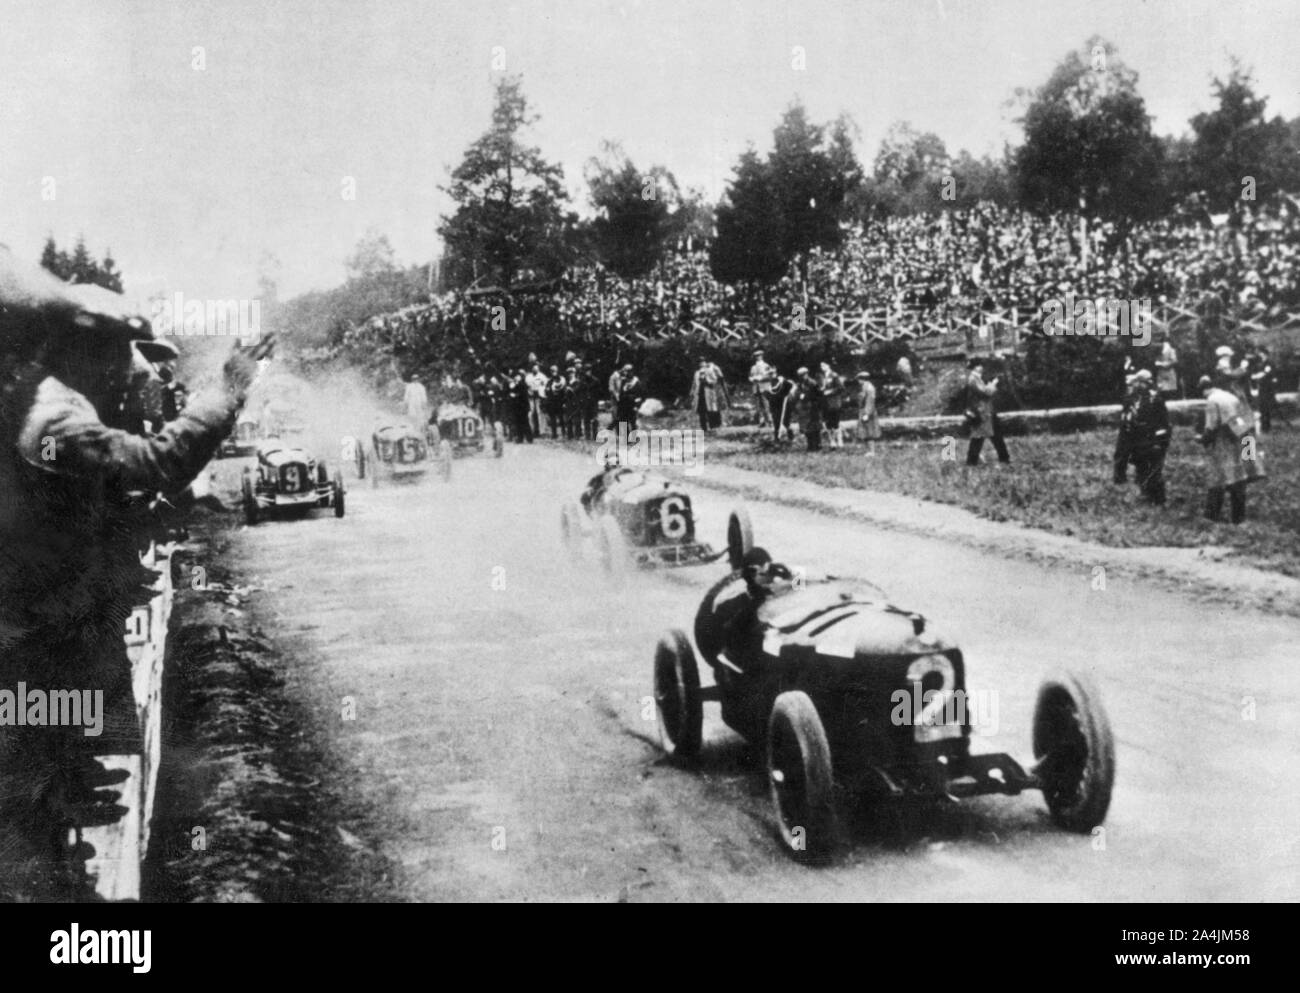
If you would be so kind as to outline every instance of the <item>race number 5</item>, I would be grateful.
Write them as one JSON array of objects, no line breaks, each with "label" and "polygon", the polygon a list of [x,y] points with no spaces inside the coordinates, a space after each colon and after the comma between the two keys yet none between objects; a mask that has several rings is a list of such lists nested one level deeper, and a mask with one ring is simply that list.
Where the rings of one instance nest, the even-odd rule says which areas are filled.
[{"label": "race number 5", "polygon": [[660,520],[662,533],[668,540],[680,540],[686,536],[688,529],[685,504],[679,497],[673,496],[662,501],[660,505]]}]

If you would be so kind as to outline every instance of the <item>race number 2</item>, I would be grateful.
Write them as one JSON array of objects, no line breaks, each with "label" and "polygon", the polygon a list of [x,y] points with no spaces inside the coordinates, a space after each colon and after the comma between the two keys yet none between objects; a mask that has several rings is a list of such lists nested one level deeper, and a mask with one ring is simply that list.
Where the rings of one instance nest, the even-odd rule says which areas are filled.
[{"label": "race number 2", "polygon": [[[948,715],[956,680],[954,667],[950,659],[942,654],[917,658],[909,667],[906,675],[917,687],[916,696],[920,705],[913,721],[914,740],[920,743],[927,743],[961,736],[962,728],[960,722],[949,722]],[[941,687],[920,693],[920,687],[925,676],[931,673],[938,673],[942,680]]]}]

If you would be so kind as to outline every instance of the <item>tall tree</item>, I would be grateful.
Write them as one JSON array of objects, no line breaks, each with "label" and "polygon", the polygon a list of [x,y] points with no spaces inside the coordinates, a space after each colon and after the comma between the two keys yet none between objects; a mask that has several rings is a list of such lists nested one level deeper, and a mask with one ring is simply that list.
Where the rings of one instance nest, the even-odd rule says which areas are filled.
[{"label": "tall tree", "polygon": [[79,236],[70,259],[69,266],[70,271],[69,276],[70,281],[76,283],[95,283],[99,272],[98,267],[88,250],[83,237]]},{"label": "tall tree", "polygon": [[852,147],[851,124],[844,116],[829,126],[813,124],[801,102],[796,101],[786,111],[774,132],[774,146],[768,160],[769,171],[780,209],[783,230],[781,250],[787,260],[799,259],[801,273],[806,281],[808,252],[815,247],[830,248],[838,246],[842,238],[840,222],[845,217],[845,199],[861,180],[861,170]]},{"label": "tall tree", "polygon": [[491,127],[469,147],[460,165],[452,172],[450,185],[442,188],[456,204],[455,212],[438,227],[446,248],[447,265],[453,285],[464,285],[482,278],[508,289],[521,279],[559,276],[571,255],[569,249],[575,217],[565,209],[568,201],[561,168],[544,160],[539,149],[525,142],[524,133],[538,118],[529,111],[518,77],[507,77],[498,83]]},{"label": "tall tree", "polygon": [[1267,98],[1257,95],[1251,72],[1234,59],[1227,80],[1215,78],[1213,88],[1219,104],[1214,110],[1194,116],[1190,122],[1194,136],[1187,154],[1186,192],[1204,193],[1207,207],[1216,212],[1236,209],[1243,201],[1243,192],[1250,186],[1250,195],[1260,199],[1277,192],[1293,192],[1300,188],[1300,150],[1291,127],[1281,116],[1266,119]]},{"label": "tall tree", "polygon": [[715,278],[724,283],[771,284],[780,279],[788,269],[790,258],[785,251],[786,239],[780,202],[769,167],[751,147],[741,157],[725,197],[716,210],[717,233],[710,250],[711,269]]},{"label": "tall tree", "polygon": [[1164,206],[1163,148],[1151,129],[1151,121],[1137,87],[1137,74],[1118,59],[1113,46],[1096,36],[1082,49],[1070,53],[1057,67],[1046,84],[1032,93],[1019,93],[1030,101],[1022,119],[1024,142],[1015,153],[1015,170],[1021,204],[1039,213],[1068,212],[1118,221],[1122,226],[1158,215]]},{"label": "tall tree", "polygon": [[123,289],[121,274],[116,267],[116,260],[112,257],[111,250],[106,251],[103,261],[98,266],[94,281],[99,285],[114,292],[121,293]]},{"label": "tall tree", "polygon": [[606,142],[601,155],[588,161],[586,172],[591,202],[598,213],[590,225],[594,251],[603,265],[624,278],[638,278],[647,275],[661,259],[666,243],[674,233],[673,215],[680,207],[681,196],[676,180],[666,168],[655,166],[644,172],[638,170],[617,144]]}]

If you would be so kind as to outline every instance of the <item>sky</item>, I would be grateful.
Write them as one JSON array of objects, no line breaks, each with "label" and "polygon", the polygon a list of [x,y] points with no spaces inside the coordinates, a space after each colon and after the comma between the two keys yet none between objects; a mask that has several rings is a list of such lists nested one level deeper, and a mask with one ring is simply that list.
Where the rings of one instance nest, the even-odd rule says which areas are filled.
[{"label": "sky", "polygon": [[745,0],[519,0],[313,0],[309,2],[229,0],[0,0],[0,242],[35,261],[48,234],[69,248],[80,234],[97,257],[110,247],[133,297],[179,292],[192,299],[255,297],[259,263],[269,253],[277,260],[281,298],[342,283],[345,259],[368,230],[387,234],[402,265],[425,263],[439,253],[436,227],[450,205],[438,187],[489,122],[497,64],[522,75],[525,93],[540,118],[532,136],[547,158],[562,165],[577,207],[586,209],[582,167],[606,139],[618,141],[638,166],[667,165],[682,184],[719,197],[741,152],[751,143],[765,152],[782,111],[798,97],[817,121],[848,113],[860,128],[859,156],[868,167],[887,128],[899,119],[941,136],[951,152],[995,153],[1018,137],[1013,91],[1041,85],[1065,55],[1099,33],[1135,71],[1157,133],[1184,133],[1189,117],[1212,106],[1210,82],[1236,56],[1252,68],[1271,115],[1300,116],[1300,4],[1294,0]]}]

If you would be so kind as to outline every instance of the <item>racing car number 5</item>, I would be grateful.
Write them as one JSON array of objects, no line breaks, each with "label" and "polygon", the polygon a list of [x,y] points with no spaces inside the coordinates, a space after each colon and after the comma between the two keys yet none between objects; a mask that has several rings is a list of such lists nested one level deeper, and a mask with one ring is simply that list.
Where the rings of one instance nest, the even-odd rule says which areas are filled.
[{"label": "racing car number 5", "polygon": [[[906,676],[917,685],[916,695],[921,704],[914,716],[913,727],[914,739],[919,743],[932,742],[961,736],[961,722],[949,721],[949,704],[952,699],[955,681],[955,670],[950,659],[942,655],[918,657],[909,667]],[[924,677],[931,673],[937,673],[942,679],[941,687],[920,693],[920,686]]]}]

